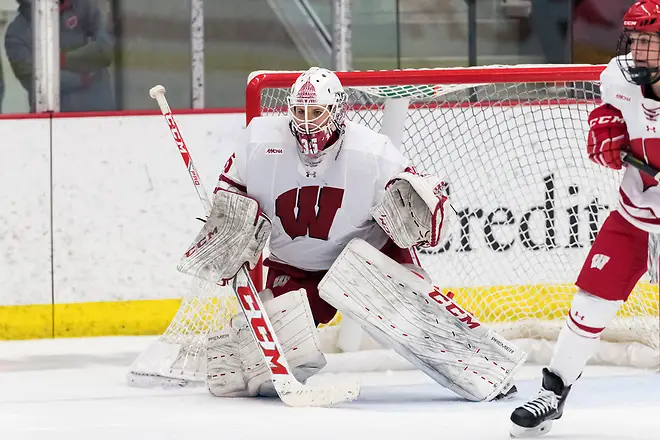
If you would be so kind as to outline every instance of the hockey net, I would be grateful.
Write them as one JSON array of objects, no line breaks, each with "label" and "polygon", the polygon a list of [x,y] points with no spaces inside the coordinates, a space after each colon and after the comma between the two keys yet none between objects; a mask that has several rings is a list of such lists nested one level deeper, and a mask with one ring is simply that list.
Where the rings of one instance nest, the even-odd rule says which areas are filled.
[{"label": "hockey net", "polygon": [[[598,79],[602,66],[492,66],[472,68],[352,72],[338,74],[349,95],[349,118],[386,134],[407,154],[419,172],[435,174],[449,182],[452,203],[458,214],[443,243],[433,249],[420,249],[420,259],[437,286],[455,293],[455,301],[510,339],[516,339],[534,361],[548,362],[552,340],[556,339],[577,288],[573,284],[599,228],[616,202],[621,173],[594,165],[586,157],[587,115],[599,102]],[[204,337],[207,331],[222,328],[237,308],[231,291],[196,281],[166,333],[136,361],[130,371],[144,377],[172,377],[187,381],[204,380]],[[602,338],[602,347],[592,361],[600,363],[658,368],[660,346],[658,282],[645,274]],[[252,73],[247,90],[247,118],[286,113],[286,95],[298,72],[266,72]],[[338,352],[335,340],[342,323],[339,314],[328,328],[322,329],[325,351]],[[361,348],[371,348],[369,341],[364,341]]]}]

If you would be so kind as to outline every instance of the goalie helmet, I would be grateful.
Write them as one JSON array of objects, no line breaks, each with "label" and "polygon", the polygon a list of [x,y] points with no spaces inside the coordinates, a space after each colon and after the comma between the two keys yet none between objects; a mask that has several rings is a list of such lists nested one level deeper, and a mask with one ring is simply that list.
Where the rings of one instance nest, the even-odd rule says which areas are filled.
[{"label": "goalie helmet", "polygon": [[303,164],[309,167],[315,167],[329,151],[339,147],[338,139],[342,136],[345,126],[346,104],[347,96],[340,81],[334,73],[326,69],[316,67],[312,67],[298,77],[291,89],[287,100],[291,131],[295,138],[297,143],[299,155]]},{"label": "goalie helmet", "polygon": [[626,80],[634,84],[641,85],[653,84],[660,80],[660,0],[642,0],[634,3],[623,17],[623,31],[619,39],[617,49],[617,62]]}]

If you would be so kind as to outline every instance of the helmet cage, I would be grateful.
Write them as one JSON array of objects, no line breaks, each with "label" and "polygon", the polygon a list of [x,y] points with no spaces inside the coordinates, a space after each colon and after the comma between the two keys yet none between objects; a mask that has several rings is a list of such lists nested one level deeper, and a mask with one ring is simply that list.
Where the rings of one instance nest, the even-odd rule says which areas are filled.
[{"label": "helmet cage", "polygon": [[[641,85],[649,85],[660,81],[660,34],[656,32],[641,32],[633,30],[624,30],[620,36],[617,45],[617,63],[625,79],[632,84]],[[646,36],[650,43],[654,38],[658,40],[656,44],[646,44],[646,54],[643,56],[644,60],[659,67],[652,67],[649,65],[638,65],[632,52],[634,43],[636,39],[644,38]],[[640,49],[638,48],[634,51],[639,53]]]},{"label": "helmet cage", "polygon": [[[327,149],[331,148],[339,137],[343,134],[345,127],[346,106],[347,96],[345,92],[334,92],[332,101],[325,102],[314,99],[307,99],[291,93],[287,100],[291,131],[297,142],[299,155],[303,163],[308,166],[317,166],[325,155]],[[310,110],[323,109],[323,113],[319,116],[310,118]],[[304,114],[302,118],[295,114],[296,108],[302,108]]]}]

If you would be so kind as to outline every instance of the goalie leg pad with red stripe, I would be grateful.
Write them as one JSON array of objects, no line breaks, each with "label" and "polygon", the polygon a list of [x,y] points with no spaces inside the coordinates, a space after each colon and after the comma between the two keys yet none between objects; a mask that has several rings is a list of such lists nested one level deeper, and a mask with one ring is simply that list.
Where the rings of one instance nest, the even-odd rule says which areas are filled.
[{"label": "goalie leg pad with red stripe", "polygon": [[362,325],[365,331],[383,345],[394,350],[437,382],[467,399],[475,401],[489,401],[508,391],[512,384],[514,372],[525,362],[526,354],[492,330],[488,328],[429,283],[384,255],[363,240],[353,239],[337,259],[319,285],[320,296],[340,311]]},{"label": "goalie leg pad with red stripe", "polygon": [[[209,335],[209,345],[207,351],[207,386],[212,395],[222,397],[247,396],[277,396],[267,367],[263,360],[262,354],[249,330],[244,314],[240,313],[232,317],[231,328],[227,331]],[[277,337],[282,345],[282,349],[296,379],[302,383],[322,369],[326,364],[325,356],[321,351],[314,321],[304,289],[289,292],[272,299],[272,292],[267,289],[259,293],[264,301],[264,307],[272,323]],[[223,337],[226,332],[230,337]]]}]

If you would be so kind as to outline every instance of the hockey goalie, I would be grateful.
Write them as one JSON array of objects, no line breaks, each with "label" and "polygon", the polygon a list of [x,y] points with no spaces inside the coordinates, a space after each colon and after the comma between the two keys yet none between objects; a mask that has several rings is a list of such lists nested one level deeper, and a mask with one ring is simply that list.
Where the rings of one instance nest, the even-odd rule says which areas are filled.
[{"label": "hockey goalie", "polygon": [[[471,401],[487,401],[514,394],[513,374],[526,358],[524,353],[484,325],[435,287],[419,263],[414,246],[437,246],[451,210],[445,185],[438,177],[418,175],[404,156],[386,136],[346,119],[347,96],[336,74],[324,69],[312,68],[300,75],[290,90],[287,116],[257,117],[250,122],[225,165],[214,193],[213,209],[195,242],[213,236],[213,246],[204,246],[204,252],[188,252],[179,270],[215,281],[232,278],[245,262],[253,267],[269,238],[269,254],[263,263],[268,269],[265,289],[259,294],[294,375],[302,384],[326,365],[325,355],[319,349],[316,325],[329,322],[338,311],[358,322],[379,344],[394,350],[439,383]],[[208,335],[207,387],[211,394],[218,397],[275,395],[268,369],[242,314],[237,314],[226,329]]]}]

